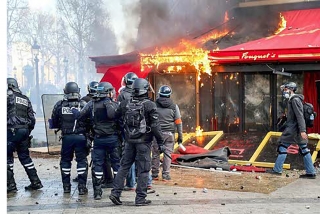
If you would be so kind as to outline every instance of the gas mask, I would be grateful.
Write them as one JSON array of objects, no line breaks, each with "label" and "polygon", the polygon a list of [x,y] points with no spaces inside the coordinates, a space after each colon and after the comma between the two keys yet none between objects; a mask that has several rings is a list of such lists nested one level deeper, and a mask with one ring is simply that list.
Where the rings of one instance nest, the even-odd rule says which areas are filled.
[{"label": "gas mask", "polygon": [[289,99],[289,98],[291,94],[289,91],[284,91],[283,93],[283,97],[287,99]]}]

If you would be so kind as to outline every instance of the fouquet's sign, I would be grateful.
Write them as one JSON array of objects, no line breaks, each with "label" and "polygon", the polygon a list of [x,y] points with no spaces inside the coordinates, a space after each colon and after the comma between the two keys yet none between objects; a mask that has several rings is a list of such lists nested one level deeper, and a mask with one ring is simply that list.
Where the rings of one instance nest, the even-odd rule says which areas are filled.
[{"label": "fouquet's sign", "polygon": [[248,52],[243,52],[240,58],[244,60],[255,60],[253,61],[259,60],[263,60],[274,59],[278,58],[277,54],[269,52],[267,53],[261,53],[261,54],[256,52],[252,53]]}]

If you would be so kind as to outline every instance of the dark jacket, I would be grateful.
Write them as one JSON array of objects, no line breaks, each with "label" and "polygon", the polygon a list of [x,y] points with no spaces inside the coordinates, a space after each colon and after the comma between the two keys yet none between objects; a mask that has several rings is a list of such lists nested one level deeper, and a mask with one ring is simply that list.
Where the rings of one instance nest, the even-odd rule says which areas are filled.
[{"label": "dark jacket", "polygon": [[81,100],[68,100],[65,99],[58,101],[55,105],[53,109],[51,118],[53,127],[54,127],[61,130],[63,135],[66,134],[84,134],[87,132],[89,124],[87,122],[84,118],[77,121],[76,122],[71,110],[73,108],[79,108],[79,110],[83,108],[86,104],[86,102]]},{"label": "dark jacket", "polygon": [[307,143],[307,140],[303,140],[301,136],[301,132],[306,132],[306,127],[304,118],[303,113],[303,104],[304,96],[299,94],[293,94],[289,99],[287,107],[287,116],[286,127],[281,136],[279,140],[282,142],[287,143]]},{"label": "dark jacket", "polygon": [[117,126],[118,126],[116,118],[116,111],[118,107],[118,103],[114,102],[111,98],[105,97],[103,98],[96,98],[90,101],[89,102],[80,112],[74,111],[72,111],[76,119],[90,118],[90,122],[93,126],[93,131],[95,135],[103,136],[105,135],[116,134],[117,132]]},{"label": "dark jacket", "polygon": [[160,97],[156,100],[158,115],[159,113],[159,121],[161,126],[161,130],[164,132],[172,132],[174,135],[175,131],[176,127],[177,127],[178,134],[181,138],[182,136],[182,125],[180,111],[178,105],[174,104],[172,100],[169,98],[164,97]]},{"label": "dark jacket", "polygon": [[133,89],[126,87],[122,90],[121,91],[117,99],[117,100],[119,103],[123,101],[124,100],[128,100],[132,98]]},{"label": "dark jacket", "polygon": [[93,95],[91,94],[87,94],[87,95],[81,98],[81,100],[85,101],[87,103],[93,99]]},{"label": "dark jacket", "polygon": [[7,97],[7,128],[27,128],[31,132],[34,128],[36,120],[34,115],[34,111],[33,110],[32,105],[28,97],[20,93],[11,91],[13,93],[10,93]]},{"label": "dark jacket", "polygon": [[[150,127],[151,132],[145,134],[144,139],[144,143],[149,143],[153,140],[152,139],[154,135],[159,145],[163,145],[163,137],[161,131],[161,129],[158,116],[157,107],[155,103],[146,96],[142,96],[140,97],[133,97],[133,99],[136,99],[141,101],[146,100],[148,100],[147,101],[143,103],[144,107],[144,111],[146,122],[147,127]],[[116,115],[117,118],[123,118],[123,117],[128,109],[127,108],[127,103],[131,100],[129,99],[130,100],[125,100],[121,102],[117,110]]]}]

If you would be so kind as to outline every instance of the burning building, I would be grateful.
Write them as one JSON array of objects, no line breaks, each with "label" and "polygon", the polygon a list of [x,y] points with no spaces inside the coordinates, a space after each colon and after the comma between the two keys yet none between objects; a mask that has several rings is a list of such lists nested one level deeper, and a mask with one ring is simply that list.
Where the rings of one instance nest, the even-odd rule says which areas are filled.
[{"label": "burning building", "polygon": [[[297,82],[299,87],[297,92],[305,95],[305,101],[312,103],[315,107],[315,111],[320,112],[320,93],[316,86],[315,80],[320,80],[320,6],[319,2],[275,5],[266,5],[252,8],[255,4],[250,6],[249,2],[254,1],[247,1],[230,11],[225,13],[224,21],[216,27],[205,30],[197,35],[189,35],[185,38],[169,42],[153,47],[147,48],[121,55],[96,57],[89,57],[95,62],[97,73],[105,73],[101,81],[109,81],[118,89],[121,84],[121,79],[128,71],[133,71],[140,77],[148,79],[156,92],[163,83],[171,86],[173,90],[172,98],[180,106],[184,128],[184,132],[196,132],[196,127],[201,126],[204,131],[220,130],[226,133],[266,133],[277,129],[276,122],[278,117],[284,110],[284,104],[280,90],[280,85],[289,81]],[[320,127],[319,116],[310,132],[320,133]]]}]

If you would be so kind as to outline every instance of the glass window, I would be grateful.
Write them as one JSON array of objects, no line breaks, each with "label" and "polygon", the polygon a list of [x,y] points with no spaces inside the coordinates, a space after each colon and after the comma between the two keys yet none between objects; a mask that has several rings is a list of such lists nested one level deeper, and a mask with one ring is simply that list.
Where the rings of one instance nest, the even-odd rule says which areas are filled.
[{"label": "glass window", "polygon": [[235,132],[240,132],[239,126],[240,122],[239,107],[239,97],[240,87],[238,77],[239,73],[216,73],[214,83],[214,99],[215,117],[214,119],[218,130],[222,130],[226,133]]},{"label": "glass window", "polygon": [[270,130],[271,118],[271,111],[270,88],[270,75],[264,74],[245,74],[244,77],[244,109],[245,123],[244,127],[245,131],[250,132],[260,131],[267,132]]}]

